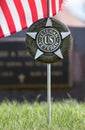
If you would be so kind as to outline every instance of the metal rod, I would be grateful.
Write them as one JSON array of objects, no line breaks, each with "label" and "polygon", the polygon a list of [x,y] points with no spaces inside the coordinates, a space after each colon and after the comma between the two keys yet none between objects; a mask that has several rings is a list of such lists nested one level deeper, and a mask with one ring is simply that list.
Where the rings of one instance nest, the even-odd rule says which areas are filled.
[{"label": "metal rod", "polygon": [[52,123],[51,122],[51,64],[47,64],[47,94],[48,108],[48,124]]},{"label": "metal rod", "polygon": [[51,1],[47,0],[47,16],[50,17],[50,2]]},{"label": "metal rod", "polygon": [[[50,126],[51,120],[51,64],[47,64],[47,94],[48,108],[48,123]],[[50,2],[51,1],[47,0],[47,14],[49,18],[50,16]]]}]

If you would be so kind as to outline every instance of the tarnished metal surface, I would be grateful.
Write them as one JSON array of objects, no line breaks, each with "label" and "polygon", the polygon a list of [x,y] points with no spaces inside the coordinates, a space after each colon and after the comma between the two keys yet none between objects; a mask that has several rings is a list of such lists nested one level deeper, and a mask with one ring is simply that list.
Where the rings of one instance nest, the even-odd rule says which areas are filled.
[{"label": "tarnished metal surface", "polygon": [[56,62],[64,58],[69,51],[71,47],[72,40],[72,36],[70,31],[69,28],[59,21],[53,18],[47,18],[49,19],[45,18],[47,19],[41,19],[36,22],[30,26],[28,30],[27,29],[26,38],[26,43],[27,51],[32,55],[34,59],[45,63],[51,63]]}]

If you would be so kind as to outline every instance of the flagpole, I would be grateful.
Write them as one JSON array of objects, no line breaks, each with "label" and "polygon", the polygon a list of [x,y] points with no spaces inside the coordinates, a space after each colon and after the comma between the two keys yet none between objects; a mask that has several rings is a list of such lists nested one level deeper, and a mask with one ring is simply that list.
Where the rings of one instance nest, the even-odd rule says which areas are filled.
[{"label": "flagpole", "polygon": [[[51,64],[47,64],[47,94],[48,108],[48,123],[50,126],[51,120]],[[50,14],[50,10],[49,8],[50,6],[49,7],[49,3],[50,5],[49,0],[47,0],[47,13],[49,18]]]}]

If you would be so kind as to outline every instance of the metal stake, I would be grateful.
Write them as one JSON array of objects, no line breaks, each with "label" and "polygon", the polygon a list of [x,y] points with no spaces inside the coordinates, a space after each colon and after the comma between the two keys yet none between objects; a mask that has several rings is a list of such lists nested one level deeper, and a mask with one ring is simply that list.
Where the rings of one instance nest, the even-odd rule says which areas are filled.
[{"label": "metal stake", "polygon": [[[47,94],[48,108],[48,123],[50,126],[51,120],[51,64],[47,64]],[[50,16],[50,2],[51,1],[47,0],[47,12],[49,18]]]},{"label": "metal stake", "polygon": [[47,64],[47,94],[48,108],[48,124],[52,123],[51,122],[51,64]]}]

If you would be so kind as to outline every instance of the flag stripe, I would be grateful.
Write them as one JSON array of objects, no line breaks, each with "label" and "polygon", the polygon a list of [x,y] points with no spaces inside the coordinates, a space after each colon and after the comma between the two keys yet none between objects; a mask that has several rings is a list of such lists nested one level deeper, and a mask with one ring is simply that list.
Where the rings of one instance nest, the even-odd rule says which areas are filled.
[{"label": "flag stripe", "polygon": [[[0,9],[0,18],[1,16],[0,23],[1,28],[2,26],[1,30],[1,32],[2,30],[5,36],[10,35],[10,31],[6,20],[4,16],[4,14],[1,8]],[[1,34],[1,33],[0,31],[0,36]],[[2,35],[3,35],[3,34],[2,33]]]},{"label": "flag stripe", "polygon": [[59,9],[59,0],[56,0],[56,5],[55,3],[56,9],[56,11],[54,14],[55,16],[57,11],[58,13]]},{"label": "flag stripe", "polygon": [[30,7],[32,18],[33,22],[37,21],[35,20],[38,19],[38,16],[36,7],[35,0],[28,0],[29,5]]},{"label": "flag stripe", "polygon": [[55,14],[56,10],[56,1],[55,0],[51,0],[51,4],[52,8],[51,6],[52,10],[52,15]]},{"label": "flag stripe", "polygon": [[4,34],[0,25],[0,37],[3,37],[4,35]]},{"label": "flag stripe", "polygon": [[21,0],[22,5],[24,10],[26,22],[27,27],[29,27],[33,22],[31,12],[30,7],[27,0]]},{"label": "flag stripe", "polygon": [[62,4],[64,0],[59,0],[59,10],[63,9],[62,8]]},{"label": "flag stripe", "polygon": [[42,4],[43,16],[45,18],[46,18],[48,14],[47,11],[47,0],[41,0]]},{"label": "flag stripe", "polygon": [[21,26],[19,16],[14,3],[14,0],[11,0],[11,3],[10,0],[6,0],[8,6],[12,17],[15,25],[16,31],[20,31],[22,29]]},{"label": "flag stripe", "polygon": [[[4,16],[5,18],[4,17],[5,20],[5,24],[7,22],[8,25],[7,25],[10,31],[11,32],[15,32],[16,28],[15,30],[15,26],[11,15],[9,9],[5,0],[2,0],[2,3],[0,0],[1,9],[3,12],[1,17],[1,12],[0,14],[0,18],[1,20]],[[4,32],[6,33],[6,28]],[[7,28],[7,32],[8,34],[8,30]],[[4,26],[6,25],[2,25]],[[2,22],[3,22],[3,21],[2,20]],[[3,27],[3,28],[4,28],[5,27]]]},{"label": "flag stripe", "polygon": [[19,17],[22,28],[25,28],[26,26],[26,22],[24,10],[22,4],[20,0],[14,0],[14,3],[16,7]]},{"label": "flag stripe", "polygon": [[45,17],[43,15],[43,10],[41,2],[43,0],[35,0],[36,7],[38,16],[38,19]]}]

